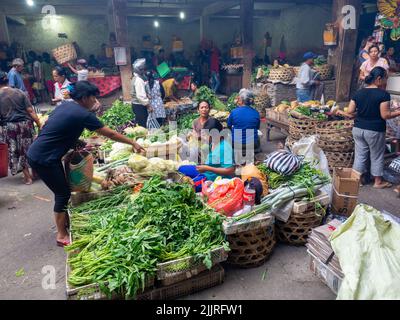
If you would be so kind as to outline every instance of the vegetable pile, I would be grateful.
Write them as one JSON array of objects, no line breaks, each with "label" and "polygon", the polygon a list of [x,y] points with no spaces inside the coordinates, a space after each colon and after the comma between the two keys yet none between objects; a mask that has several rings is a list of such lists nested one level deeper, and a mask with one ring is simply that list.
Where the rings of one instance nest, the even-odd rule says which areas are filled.
[{"label": "vegetable pile", "polygon": [[116,130],[121,131],[126,128],[121,128],[129,123],[135,118],[130,105],[123,102],[117,99],[112,105],[112,107],[106,111],[104,113],[100,118],[100,119],[104,124],[112,129]]},{"label": "vegetable pile", "polygon": [[203,101],[203,100],[208,102],[211,106],[213,108],[219,111],[226,111],[226,107],[224,103],[220,100],[218,98],[212,90],[206,86],[201,86],[197,91],[194,100],[198,102]]},{"label": "vegetable pile", "polygon": [[[71,271],[68,281],[72,286],[80,286],[94,283],[98,283],[102,291],[110,296],[113,292],[129,298],[134,298],[139,290],[145,288],[146,279],[155,275],[158,263],[193,256],[204,263],[208,268],[212,268],[211,251],[222,246],[228,250],[222,228],[222,217],[211,209],[206,207],[196,195],[191,185],[183,183],[169,183],[158,177],[154,177],[145,183],[140,192],[130,198],[126,196],[127,189],[119,188],[118,192],[114,191],[111,196],[102,198],[105,207],[93,214],[81,214],[88,209],[98,208],[101,200],[95,200],[73,209],[71,223],[74,238],[74,242],[65,249],[70,253],[69,260]],[[116,207],[127,202],[127,207]]]}]

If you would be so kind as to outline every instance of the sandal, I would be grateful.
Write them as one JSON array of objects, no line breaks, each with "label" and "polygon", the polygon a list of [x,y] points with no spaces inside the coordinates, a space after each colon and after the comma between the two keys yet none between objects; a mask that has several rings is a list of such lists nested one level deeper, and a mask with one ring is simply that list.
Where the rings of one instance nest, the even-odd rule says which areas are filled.
[{"label": "sandal", "polygon": [[62,241],[58,241],[57,239],[56,244],[57,242],[57,246],[62,247],[68,246],[70,245],[70,241],[68,240]]},{"label": "sandal", "polygon": [[382,189],[391,188],[393,185],[392,184],[388,182],[386,182],[382,183],[383,184],[377,186],[377,185],[372,186],[376,189]]}]

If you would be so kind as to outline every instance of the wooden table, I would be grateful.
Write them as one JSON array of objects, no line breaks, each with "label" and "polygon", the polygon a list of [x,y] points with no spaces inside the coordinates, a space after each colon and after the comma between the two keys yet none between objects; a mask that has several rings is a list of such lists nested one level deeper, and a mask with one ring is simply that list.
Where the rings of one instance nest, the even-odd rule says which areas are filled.
[{"label": "wooden table", "polygon": [[289,124],[285,123],[270,119],[267,118],[266,120],[267,132],[267,141],[270,141],[270,133],[272,129],[275,129],[283,134],[288,136],[289,134]]}]

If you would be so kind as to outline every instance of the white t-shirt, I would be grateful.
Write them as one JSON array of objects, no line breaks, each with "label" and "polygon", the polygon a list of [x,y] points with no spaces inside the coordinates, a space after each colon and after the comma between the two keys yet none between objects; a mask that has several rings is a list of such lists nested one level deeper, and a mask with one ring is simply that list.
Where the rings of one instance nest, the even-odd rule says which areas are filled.
[{"label": "white t-shirt", "polygon": [[86,69],[82,69],[84,70],[79,70],[77,75],[78,77],[78,81],[86,81],[88,79],[88,75],[89,71]]}]

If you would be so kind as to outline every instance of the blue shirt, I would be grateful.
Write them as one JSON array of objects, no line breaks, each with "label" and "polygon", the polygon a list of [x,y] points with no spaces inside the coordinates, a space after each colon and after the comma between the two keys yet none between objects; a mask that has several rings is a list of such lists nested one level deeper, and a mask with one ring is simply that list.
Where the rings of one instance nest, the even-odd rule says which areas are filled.
[{"label": "blue shirt", "polygon": [[50,115],[48,120],[41,131],[38,137],[29,148],[27,155],[30,160],[44,166],[51,166],[59,164],[62,158],[76,143],[85,128],[91,131],[98,130],[104,126],[101,121],[97,119],[96,115],[73,101],[66,101],[56,108]]},{"label": "blue shirt", "polygon": [[[233,143],[239,143],[243,144],[256,143],[258,140],[258,130],[260,127],[260,116],[257,110],[249,106],[244,106],[235,108],[231,113],[228,119],[227,126],[232,130],[233,134]],[[247,130],[252,130],[247,134],[246,135]]]},{"label": "blue shirt", "polygon": [[23,79],[21,74],[13,68],[8,73],[9,86],[15,88],[19,89],[25,92],[27,91],[24,84]]},{"label": "blue shirt", "polygon": [[[233,150],[231,144],[223,140],[209,153],[208,158],[205,164],[212,167],[219,168],[229,168],[234,166],[233,161]],[[210,181],[215,181],[218,175],[212,172],[208,171],[203,174]],[[231,177],[223,176],[223,178],[233,178]]]}]

